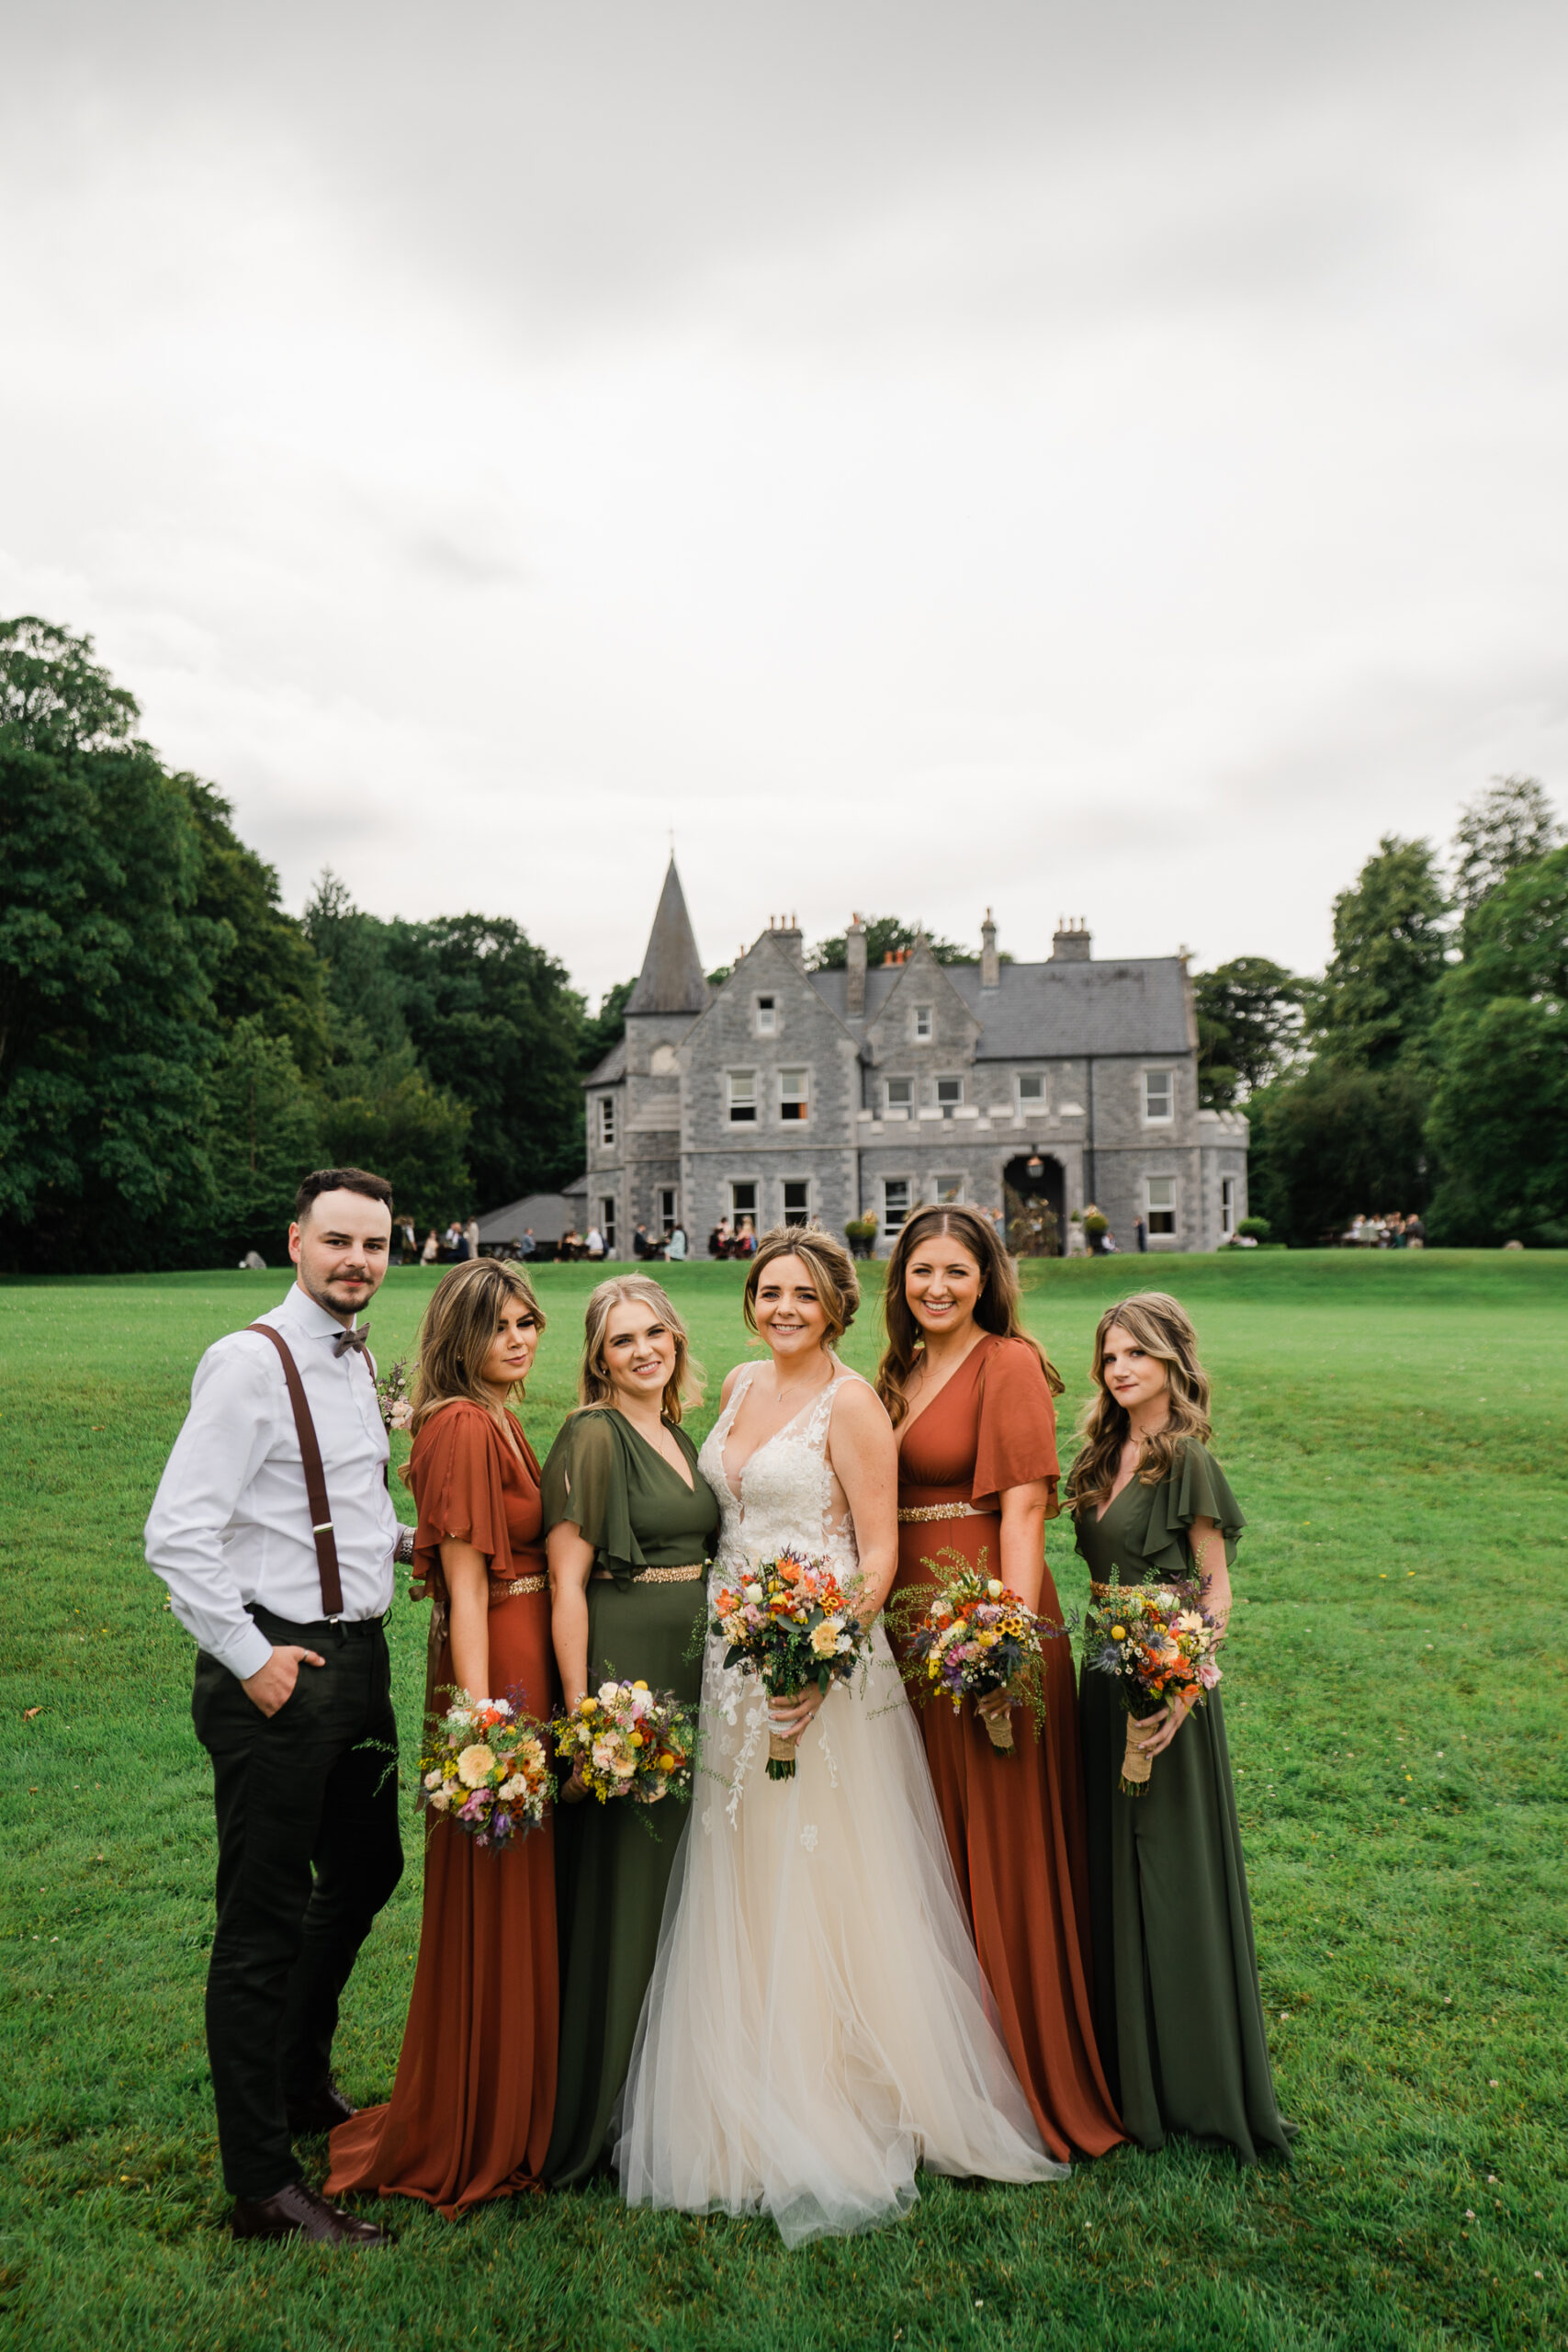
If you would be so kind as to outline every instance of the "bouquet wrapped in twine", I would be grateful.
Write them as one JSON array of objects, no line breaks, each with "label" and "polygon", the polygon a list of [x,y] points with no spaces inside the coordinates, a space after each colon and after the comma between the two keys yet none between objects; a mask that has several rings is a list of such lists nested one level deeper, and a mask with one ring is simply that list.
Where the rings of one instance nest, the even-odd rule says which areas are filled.
[{"label": "bouquet wrapped in twine", "polygon": [[1085,1670],[1105,1673],[1118,1680],[1129,1715],[1120,1781],[1121,1793],[1134,1796],[1145,1794],[1154,1763],[1136,1737],[1137,1723],[1158,1713],[1168,1702],[1188,1696],[1200,1704],[1222,1677],[1214,1654],[1222,1630],[1216,1621],[1200,1609],[1194,1588],[1174,1582],[1162,1587],[1114,1589],[1094,1599],[1085,1617]]},{"label": "bouquet wrapped in twine", "polygon": [[947,1698],[957,1713],[968,1698],[979,1701],[1003,1691],[1008,1701],[1007,1709],[976,1709],[995,1752],[1004,1757],[1014,1753],[1013,1708],[1026,1706],[1039,1729],[1046,1720],[1043,1668],[1044,1642],[1063,1635],[1066,1629],[1031,1611],[1019,1594],[987,1573],[984,1549],[976,1564],[958,1552],[945,1550],[921,1563],[945,1577],[934,1591],[925,1587],[906,1588],[890,1613],[908,1650],[903,1669],[914,1693],[923,1700]]},{"label": "bouquet wrapped in twine", "polygon": [[[742,1578],[716,1594],[708,1632],[727,1644],[724,1666],[750,1665],[771,1699],[795,1702],[807,1683],[814,1682],[826,1693],[835,1680],[847,1678],[865,1650],[869,1636],[827,1562],[812,1555],[785,1552],[749,1566]],[[776,1781],[795,1776],[795,1742],[771,1732],[766,1776]]]}]

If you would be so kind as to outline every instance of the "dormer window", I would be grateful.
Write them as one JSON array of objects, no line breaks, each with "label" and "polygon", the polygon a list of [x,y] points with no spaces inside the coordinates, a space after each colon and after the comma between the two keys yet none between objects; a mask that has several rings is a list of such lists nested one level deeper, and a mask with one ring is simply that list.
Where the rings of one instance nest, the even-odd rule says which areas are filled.
[{"label": "dormer window", "polygon": [[931,1042],[933,1033],[933,1008],[929,1005],[916,1005],[913,1014],[913,1033],[916,1042]]},{"label": "dormer window", "polygon": [[755,1032],[761,1036],[771,1036],[777,1033],[777,1012],[776,1000],[772,996],[761,996],[755,1001]]},{"label": "dormer window", "polygon": [[785,1121],[805,1122],[808,1115],[808,1073],[804,1069],[784,1069],[780,1074],[780,1117]]},{"label": "dormer window", "polygon": [[599,1143],[603,1148],[614,1148],[615,1142],[615,1104],[614,1096],[604,1095],[598,1098]]},{"label": "dormer window", "polygon": [[755,1124],[757,1119],[756,1076],[754,1070],[739,1070],[728,1073],[728,1119],[730,1124]]}]

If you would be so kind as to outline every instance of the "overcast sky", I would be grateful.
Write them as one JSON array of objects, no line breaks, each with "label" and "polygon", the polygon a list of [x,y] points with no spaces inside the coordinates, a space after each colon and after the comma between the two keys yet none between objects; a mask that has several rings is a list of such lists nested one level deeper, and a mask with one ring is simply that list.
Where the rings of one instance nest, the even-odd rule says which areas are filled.
[{"label": "overcast sky", "polygon": [[861,908],[975,940],[987,903],[1014,954],[1044,955],[1059,911],[1087,917],[1100,955],[1265,953],[1306,969],[1326,954],[1330,901],[1385,831],[1450,834],[1460,802],[1512,770],[1568,798],[1568,10],[1492,0],[1053,5],[1053,0],[571,0],[76,6],[7,11],[0,107],[0,612],[34,611],[94,637],[165,758],[216,780],[298,909],[325,864],[375,912],[514,915],[594,994],[637,966],[672,831],[704,957],[725,961],[778,910],[820,935]]}]

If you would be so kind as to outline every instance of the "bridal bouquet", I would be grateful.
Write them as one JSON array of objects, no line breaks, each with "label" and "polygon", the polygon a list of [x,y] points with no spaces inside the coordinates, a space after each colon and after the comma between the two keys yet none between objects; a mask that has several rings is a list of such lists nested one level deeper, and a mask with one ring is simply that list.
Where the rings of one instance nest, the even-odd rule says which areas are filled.
[{"label": "bridal bouquet", "polygon": [[[1027,1704],[1038,1725],[1044,1721],[1043,1663],[1044,1641],[1060,1636],[1065,1629],[1035,1615],[1016,1592],[986,1573],[983,1553],[978,1566],[949,1552],[923,1564],[930,1566],[952,1566],[957,1571],[931,1597],[918,1588],[905,1592],[901,1628],[908,1641],[908,1676],[922,1698],[946,1696],[958,1713],[965,1698],[979,1699],[1005,1690],[1011,1703]],[[982,1713],[981,1720],[996,1751],[1011,1755],[1014,1746],[1010,1713]]]},{"label": "bridal bouquet", "polygon": [[[770,1696],[795,1700],[807,1683],[814,1680],[825,1694],[836,1679],[847,1679],[867,1645],[869,1633],[852,1611],[847,1597],[826,1560],[785,1552],[750,1565],[739,1583],[719,1589],[714,1600],[708,1634],[726,1642],[725,1667],[750,1664]],[[786,1780],[795,1774],[795,1743],[771,1734],[766,1770],[769,1779]]]},{"label": "bridal bouquet", "polygon": [[420,1806],[451,1821],[482,1846],[505,1847],[539,1826],[553,1791],[543,1731],[506,1700],[473,1699],[461,1690],[445,1715],[432,1720],[419,1762]]},{"label": "bridal bouquet", "polygon": [[1166,1702],[1191,1691],[1200,1704],[1222,1678],[1215,1653],[1222,1628],[1197,1606],[1192,1588],[1174,1583],[1164,1587],[1127,1588],[1091,1603],[1085,1619],[1084,1668],[1117,1678],[1130,1715],[1119,1788],[1126,1795],[1142,1795],[1151,1776],[1152,1763],[1134,1738],[1135,1722],[1156,1713]]},{"label": "bridal bouquet", "polygon": [[601,1804],[628,1796],[649,1805],[671,1794],[683,1801],[690,1796],[696,1727],[693,1712],[667,1692],[653,1693],[645,1680],[606,1680],[551,1724],[558,1756],[577,1769],[583,1785]]}]

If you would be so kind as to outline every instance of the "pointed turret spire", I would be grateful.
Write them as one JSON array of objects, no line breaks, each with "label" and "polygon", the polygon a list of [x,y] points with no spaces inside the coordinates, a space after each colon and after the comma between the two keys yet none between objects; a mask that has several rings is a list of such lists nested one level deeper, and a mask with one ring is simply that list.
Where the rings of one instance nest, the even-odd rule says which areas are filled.
[{"label": "pointed turret spire", "polygon": [[627,1015],[645,1013],[701,1013],[710,1001],[708,990],[675,863],[671,856],[639,978],[626,1007]]}]

